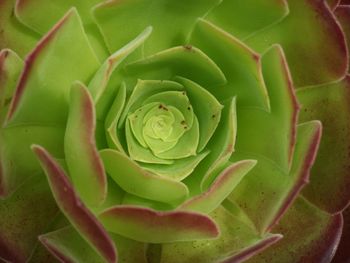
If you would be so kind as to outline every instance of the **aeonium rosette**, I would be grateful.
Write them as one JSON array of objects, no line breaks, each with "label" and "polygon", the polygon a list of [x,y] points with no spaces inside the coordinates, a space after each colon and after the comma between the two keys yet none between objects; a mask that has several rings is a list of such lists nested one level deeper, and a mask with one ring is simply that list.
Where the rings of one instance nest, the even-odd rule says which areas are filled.
[{"label": "aeonium rosette", "polygon": [[[16,208],[4,213],[7,241],[0,244],[0,258],[15,262],[42,259],[41,251],[30,244],[37,235],[49,252],[63,262],[159,262],[166,263],[189,262],[240,262],[248,260],[262,251],[280,244],[274,259],[277,263],[291,258],[282,251],[286,247],[294,253],[307,254],[311,261],[329,256],[328,252],[307,253],[308,249],[318,245],[313,243],[327,235],[331,247],[337,245],[342,217],[325,214],[302,197],[292,206],[308,179],[321,139],[321,123],[313,118],[299,118],[299,105],[287,61],[281,45],[274,43],[261,51],[258,33],[249,37],[246,31],[259,29],[254,22],[232,33],[226,26],[228,15],[224,12],[232,2],[190,1],[187,12],[179,4],[161,1],[148,6],[147,1],[109,1],[93,7],[94,20],[89,17],[85,4],[72,8],[55,24],[46,16],[46,24],[34,15],[36,4],[17,1],[16,16],[36,32],[45,33],[24,61],[13,51],[5,49],[0,54],[0,82],[5,88],[1,94],[2,109],[0,194],[5,197],[15,193],[4,206],[15,204]],[[19,204],[26,199],[39,201],[38,211],[45,216],[24,226],[24,233],[30,233],[17,245],[12,235],[18,226],[8,223],[26,210]],[[299,224],[301,213],[317,219],[321,223],[309,231],[315,240],[292,241],[287,230],[276,226],[292,205],[286,222],[293,228]],[[288,13],[288,7],[260,3],[261,7],[274,7],[268,17],[259,21],[267,27]],[[126,26],[123,16],[132,9],[140,14]],[[156,15],[143,21],[142,10]],[[176,20],[177,26],[169,24],[164,18]],[[298,83],[308,74],[296,74]],[[305,102],[308,98],[301,93],[300,98]],[[333,224],[335,230],[329,234],[328,230]],[[247,9],[238,4],[238,11]],[[260,53],[248,47],[256,46]],[[33,215],[34,219],[38,213],[34,208]],[[289,237],[283,242],[284,232]]]}]

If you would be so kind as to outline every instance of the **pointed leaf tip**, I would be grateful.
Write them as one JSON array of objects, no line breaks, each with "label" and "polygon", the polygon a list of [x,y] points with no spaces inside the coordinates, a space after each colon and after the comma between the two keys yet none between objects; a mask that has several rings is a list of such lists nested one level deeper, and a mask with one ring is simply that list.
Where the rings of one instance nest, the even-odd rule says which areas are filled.
[{"label": "pointed leaf tip", "polygon": [[31,148],[37,157],[47,176],[48,181],[54,197],[59,207],[63,213],[76,229],[99,254],[105,258],[107,262],[113,263],[117,261],[117,252],[114,244],[103,227],[93,214],[86,208],[76,193],[68,178],[63,170],[49,153],[45,149],[38,145],[32,145]]}]

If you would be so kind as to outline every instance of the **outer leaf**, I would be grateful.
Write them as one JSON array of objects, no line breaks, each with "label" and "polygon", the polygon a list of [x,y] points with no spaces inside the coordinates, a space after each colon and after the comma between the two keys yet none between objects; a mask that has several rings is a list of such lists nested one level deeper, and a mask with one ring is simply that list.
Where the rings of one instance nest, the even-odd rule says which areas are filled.
[{"label": "outer leaf", "polygon": [[15,15],[20,21],[35,31],[41,34],[45,34],[60,18],[62,16],[74,5],[77,9],[82,18],[87,35],[95,51],[96,51],[100,58],[105,58],[108,53],[104,42],[102,36],[93,20],[90,10],[94,5],[101,1],[99,0],[74,0],[76,1],[54,0],[49,1],[41,0],[16,0]]},{"label": "outer leaf", "polygon": [[93,250],[92,250],[90,246],[79,234],[72,226],[70,226],[45,234],[40,236],[39,239],[44,246],[58,259],[62,262],[72,262],[81,263],[85,262],[104,263],[104,259]]},{"label": "outer leaf", "polygon": [[349,7],[350,2],[349,1],[348,5],[339,5],[336,9],[334,13],[338,19],[341,25],[345,35],[348,48],[350,45],[350,5]]},{"label": "outer leaf", "polygon": [[253,51],[247,46],[231,35],[225,32],[221,29],[210,23],[204,20],[199,20],[196,25],[191,35],[190,43],[197,46],[213,59],[223,72],[227,79],[227,85],[219,87],[211,87],[211,92],[221,100],[227,99],[234,96],[237,96],[238,107],[247,106],[258,107],[267,110],[269,109],[269,101],[265,85],[263,81],[261,69],[260,56]]},{"label": "outer leaf", "polygon": [[96,73],[91,81],[88,86],[89,90],[90,91],[95,102],[98,102],[109,81],[111,76],[113,72],[123,61],[127,56],[144,43],[144,42],[150,35],[152,31],[152,27],[147,27],[144,31],[133,40],[117,51],[109,57],[107,59]]},{"label": "outer leaf", "polygon": [[297,92],[298,98],[302,106],[300,117],[300,121],[306,121],[312,119],[318,119],[322,122],[323,128],[323,137],[321,141],[318,156],[311,172],[311,183],[307,186],[303,192],[306,198],[321,208],[331,213],[340,211],[349,204],[350,197],[349,186],[350,188],[349,156],[350,140],[348,139],[350,135],[350,109],[349,105],[350,97],[350,77],[348,76],[341,81],[332,84],[305,88]]},{"label": "outer leaf", "polygon": [[18,56],[16,53],[8,49],[0,50],[0,120],[1,124],[7,113],[8,105],[16,86],[17,81],[24,64],[22,60]]},{"label": "outer leaf", "polygon": [[95,143],[95,126],[96,121],[93,101],[86,87],[81,83],[75,83],[71,89],[70,100],[70,106],[64,142],[65,157],[69,170],[71,178],[76,189],[83,201],[89,206],[97,206],[103,202],[107,193],[107,181],[103,165],[98,153]]},{"label": "outer leaf", "polygon": [[[78,15],[74,7],[66,14],[38,44],[34,50],[28,56],[12,102],[8,117],[8,124],[31,123],[60,123],[64,122],[67,115],[67,105],[71,83],[76,80],[80,80],[86,82],[97,69],[99,64],[87,40]],[[65,61],[69,61],[68,65]]]},{"label": "outer leaf", "polygon": [[221,262],[231,263],[234,262],[241,262],[251,257],[281,239],[282,235],[269,234],[261,237],[223,208],[220,207],[211,214],[211,215],[219,225],[221,232],[221,234],[219,238],[212,240],[199,240],[192,242],[187,242],[164,244],[162,248],[161,257],[161,263],[175,263],[179,262],[179,257],[181,254],[181,262],[185,263],[196,262],[206,263]]},{"label": "outer leaf", "polygon": [[239,183],[244,176],[256,165],[256,161],[252,160],[245,160],[230,165],[220,173],[208,190],[201,194],[193,197],[181,205],[178,209],[183,210],[196,211],[204,213],[209,213],[216,209],[229,195],[233,190]]},{"label": "outer leaf", "polygon": [[237,127],[236,126],[236,101],[235,98],[225,102],[222,112],[221,121],[218,126],[215,133],[210,141],[209,140],[208,147],[210,153],[204,162],[201,162],[190,177],[185,181],[187,185],[189,185],[191,191],[191,195],[195,195],[207,190],[212,183],[224,167],[224,166],[232,154],[236,138]]},{"label": "outer leaf", "polygon": [[103,212],[99,217],[106,228],[110,231],[132,239],[143,242],[159,243],[181,241],[185,241],[203,239],[214,238],[219,235],[219,231],[215,223],[208,216],[194,212],[180,211],[161,212],[143,207],[133,206],[115,206]]},{"label": "outer leaf", "polygon": [[188,189],[183,183],[174,181],[170,179],[155,175],[145,171],[139,166],[125,155],[113,150],[107,149],[100,152],[101,157],[104,163],[107,173],[126,191],[135,195],[153,200],[172,204],[176,204],[183,201],[188,196]]},{"label": "outer leaf", "polygon": [[64,130],[60,127],[52,126],[28,125],[18,125],[20,126],[7,127],[0,130],[0,159],[0,196],[5,197],[9,195],[21,185],[25,182],[29,175],[37,176],[41,176],[42,172],[40,165],[36,162],[35,157],[29,147],[34,143],[39,143],[54,153],[57,158],[63,158],[64,156],[62,144],[63,145]]},{"label": "outer leaf", "polygon": [[35,248],[38,244],[37,236],[44,232],[59,211],[52,197],[51,192],[44,179],[44,175],[40,173],[40,176],[33,176],[27,179],[25,183],[14,193],[8,198],[0,201],[0,261],[5,260],[8,262],[26,262],[30,257]]},{"label": "outer leaf", "polygon": [[[260,52],[264,50],[275,43],[279,43],[284,49],[293,78],[297,87],[320,84],[336,80],[344,76],[348,68],[348,54],[344,35],[339,25],[334,18],[325,1],[313,0],[304,0],[296,1],[290,0],[288,2],[290,9],[290,14],[283,20],[277,24],[259,32],[246,40],[245,42],[256,50]],[[297,36],[305,36],[302,41],[295,41],[295,34],[289,34],[298,29]]]},{"label": "outer leaf", "polygon": [[241,39],[246,37],[263,28],[271,25],[283,19],[289,12],[287,1],[283,0],[263,1],[265,0],[257,0],[235,1],[225,0],[207,14],[205,18],[222,28],[231,34]]},{"label": "outer leaf", "polygon": [[4,48],[9,48],[17,53],[22,58],[33,48],[38,40],[39,40],[39,36],[34,32],[33,32],[18,21],[16,17],[13,14],[16,0],[9,0],[5,1],[1,1],[0,6],[0,50]]},{"label": "outer leaf", "polygon": [[[185,2],[163,0],[154,2],[149,0],[126,0],[122,1],[112,0],[100,4],[94,10],[94,14],[100,29],[104,36],[110,50],[113,51],[120,48],[133,38],[135,37],[135,32],[139,32],[149,25],[154,26],[154,32],[147,43],[145,45],[144,50],[145,54],[149,54],[177,45],[183,44],[196,19],[204,15],[221,0],[192,0]],[[119,34],[115,34],[112,32],[119,32]],[[136,17],[134,14],[138,14]]]},{"label": "outer leaf", "polygon": [[148,263],[146,256],[147,250],[147,244],[143,243],[120,236],[113,233],[109,233],[109,234],[118,248],[118,262],[121,263]]},{"label": "outer leaf", "polygon": [[241,183],[232,194],[231,197],[252,220],[259,231],[263,233],[270,230],[278,221],[295,199],[302,188],[308,181],[310,168],[311,168],[316,155],[321,133],[321,125],[318,121],[314,121],[298,125],[298,136],[291,169],[287,174],[282,170],[272,161],[252,154],[242,154],[237,151],[230,159],[237,160],[256,157],[258,161],[256,168],[243,179]]},{"label": "outer leaf", "polygon": [[278,231],[284,235],[284,238],[271,249],[267,249],[260,255],[247,262],[252,263],[278,263],[283,262],[287,263],[304,262],[313,263],[326,262],[330,262],[335,252],[341,235],[343,220],[341,214],[337,214],[332,216],[318,209],[303,199],[299,198],[295,203],[288,211],[274,231]]},{"label": "outer leaf", "polygon": [[[238,138],[236,146],[237,151],[248,152],[261,155],[275,162],[283,170],[288,172],[289,170],[294,148],[295,142],[297,118],[299,110],[299,106],[296,99],[293,85],[285,57],[282,50],[279,45],[274,45],[262,56],[262,69],[268,92],[270,99],[271,108],[270,113],[251,107],[242,109],[238,111]],[[271,148],[271,137],[275,141],[274,146]]]},{"label": "outer leaf", "polygon": [[135,78],[155,80],[169,80],[176,76],[181,76],[189,79],[201,85],[205,88],[209,88],[213,86],[221,85],[226,83],[226,77],[216,63],[199,49],[190,45],[184,46],[177,46],[157,53],[140,60],[130,63],[126,67],[126,72]]},{"label": "outer leaf", "polygon": [[349,246],[350,242],[350,207],[348,207],[344,212],[343,210],[344,222],[342,234],[339,245],[335,254],[335,256],[332,262],[335,263],[341,263],[346,262],[349,260],[350,256]]},{"label": "outer leaf", "polygon": [[77,195],[64,172],[62,169],[54,160],[45,149],[38,146],[33,146],[32,148],[44,170],[45,170],[53,195],[60,209],[75,228],[94,249],[108,262],[117,262],[117,253],[115,247],[107,233],[99,222],[89,210],[85,206]]}]

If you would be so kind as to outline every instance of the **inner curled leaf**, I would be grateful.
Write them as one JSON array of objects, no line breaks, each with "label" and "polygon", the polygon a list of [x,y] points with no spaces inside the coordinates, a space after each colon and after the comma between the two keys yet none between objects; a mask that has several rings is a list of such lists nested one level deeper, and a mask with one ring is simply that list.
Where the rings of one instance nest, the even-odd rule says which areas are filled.
[{"label": "inner curled leaf", "polygon": [[[125,131],[125,135],[127,147],[130,158],[137,162],[145,169],[155,174],[169,177],[178,181],[183,179],[191,173],[199,163],[209,153],[205,149],[205,145],[214,133],[217,126],[220,120],[222,106],[217,99],[203,88],[196,84],[191,82],[186,82],[186,86],[174,81],[140,80],[134,89],[124,109],[123,115],[127,118],[121,118],[125,125],[118,124]],[[210,105],[210,112],[200,112],[206,103]],[[209,119],[211,123],[199,122],[205,119]],[[210,114],[209,118],[203,118],[202,114]],[[193,103],[190,98],[191,94],[195,94]],[[181,83],[182,78],[177,78]],[[176,170],[176,179],[174,176]]]}]

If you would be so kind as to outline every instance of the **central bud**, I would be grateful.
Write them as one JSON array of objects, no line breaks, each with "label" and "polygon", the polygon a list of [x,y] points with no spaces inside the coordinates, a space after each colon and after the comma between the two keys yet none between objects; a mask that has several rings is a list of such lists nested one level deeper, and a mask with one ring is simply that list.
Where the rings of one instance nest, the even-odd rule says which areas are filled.
[{"label": "central bud", "polygon": [[182,180],[191,173],[200,162],[208,155],[209,151],[204,148],[213,134],[220,120],[222,106],[213,95],[203,88],[195,83],[185,79],[178,78],[178,81],[183,81],[186,85],[173,81],[139,80],[125,107],[121,119],[125,121],[125,140],[129,156],[143,168],[155,174],[169,177],[175,180]]}]

